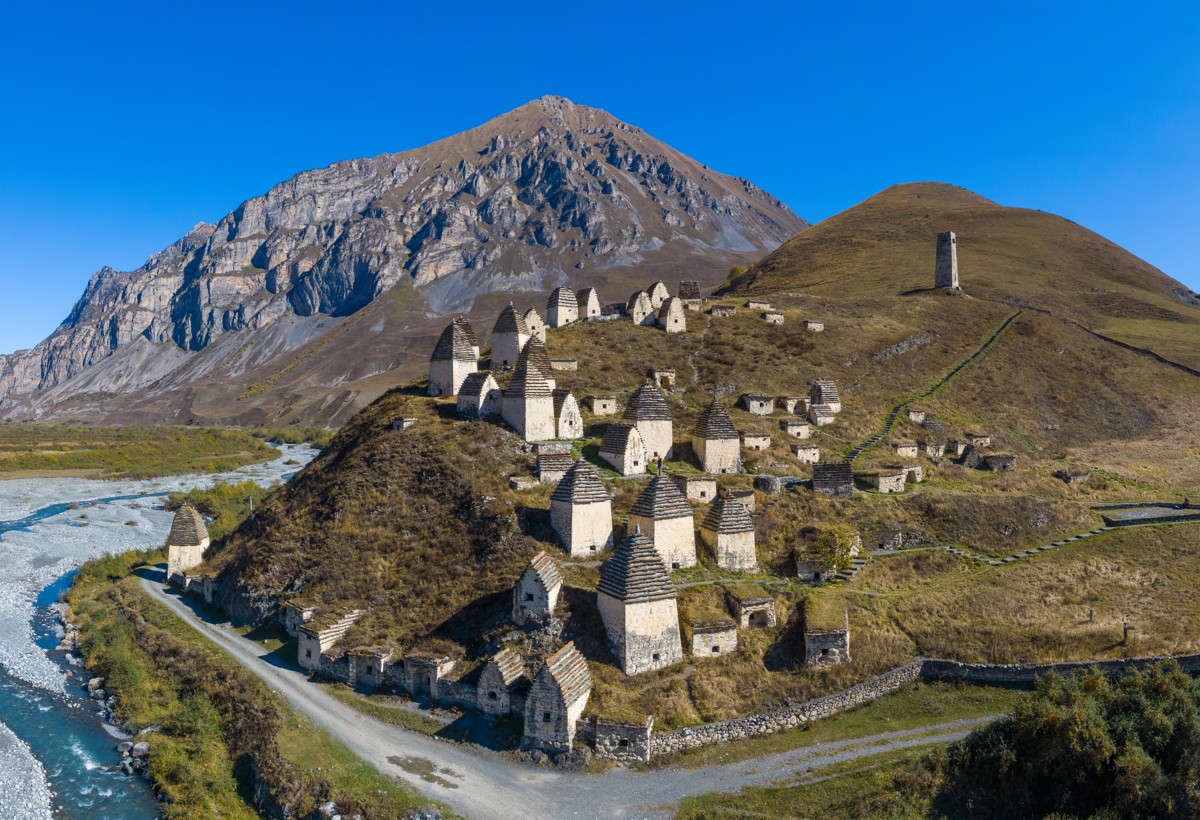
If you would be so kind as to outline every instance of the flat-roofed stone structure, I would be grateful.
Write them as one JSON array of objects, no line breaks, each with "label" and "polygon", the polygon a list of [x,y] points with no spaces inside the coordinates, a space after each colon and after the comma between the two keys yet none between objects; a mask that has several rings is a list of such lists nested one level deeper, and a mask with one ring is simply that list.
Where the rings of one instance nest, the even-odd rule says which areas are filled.
[{"label": "flat-roofed stone structure", "polygon": [[704,410],[692,432],[692,440],[693,450],[702,470],[711,474],[734,473],[741,472],[740,436],[724,407],[718,400],[714,399]]},{"label": "flat-roofed stone structure", "polygon": [[611,499],[591,464],[580,458],[564,475],[551,495],[550,504],[551,523],[564,549],[573,557],[587,556],[612,547],[613,533]]},{"label": "flat-roofed stone structure", "polygon": [[742,446],[749,450],[760,451],[764,451],[769,449],[772,443],[772,439],[769,435],[758,433],[743,433],[741,437],[742,441]]},{"label": "flat-roofed stone structure", "polygon": [[696,659],[713,658],[735,653],[738,645],[737,625],[731,620],[714,620],[710,621],[701,621],[690,624],[689,629],[691,636],[691,653]]},{"label": "flat-roofed stone structure", "polygon": [[919,424],[923,424],[926,417],[926,411],[922,409],[911,407],[906,407],[906,414],[909,420]]},{"label": "flat-roofed stone structure", "polygon": [[646,450],[646,456],[649,462],[669,459],[674,455],[673,442],[673,418],[662,391],[652,383],[645,383],[632,394],[622,416],[623,420],[636,425]]},{"label": "flat-roofed stone structure", "polygon": [[393,666],[393,680],[403,689],[415,697],[425,697],[432,701],[437,701],[440,695],[439,691],[444,679],[454,671],[457,661],[447,656],[428,652],[414,652],[405,656],[401,663]]},{"label": "flat-roofed stone structure", "polygon": [[901,458],[917,458],[919,450],[917,443],[909,441],[898,441],[892,443],[892,448],[895,455]]},{"label": "flat-roofed stone structure", "polygon": [[1080,471],[1060,470],[1051,475],[1069,485],[1076,485],[1086,483],[1090,478],[1092,474],[1088,471]]},{"label": "flat-roofed stone structure", "polygon": [[402,417],[392,420],[391,429],[397,431],[407,430],[415,426],[419,420],[414,417]]},{"label": "flat-roofed stone structure", "polygon": [[967,442],[973,445],[977,448],[986,448],[991,446],[991,435],[982,433],[967,433],[965,436]]},{"label": "flat-roofed stone structure", "polygon": [[847,615],[844,605],[840,607],[828,602],[820,602],[810,596],[805,599],[803,605],[803,634],[805,666],[831,665],[851,662],[850,635]]},{"label": "flat-roofed stone structure", "polygon": [[823,332],[825,328],[824,322],[819,320],[814,320],[808,319],[803,321],[802,325],[804,330],[811,332]]},{"label": "flat-roofed stone structure", "polygon": [[775,325],[782,325],[784,322],[784,317],[782,313],[771,311],[765,311],[761,314],[761,318],[768,324]]},{"label": "flat-roofed stone structure", "polygon": [[687,324],[684,305],[677,297],[668,297],[662,304],[657,313],[657,326],[669,334],[673,334],[686,332]]},{"label": "flat-roofed stone structure", "polygon": [[578,370],[578,360],[574,358],[550,358],[550,364],[551,370],[555,372],[574,372]]},{"label": "flat-roofed stone structure", "polygon": [[823,427],[836,422],[836,414],[831,405],[821,404],[815,404],[810,406],[808,416],[809,420],[817,427]]},{"label": "flat-roofed stone structure", "polygon": [[828,565],[822,560],[813,555],[806,546],[798,549],[793,554],[798,578],[802,581],[809,583],[819,583],[833,581],[836,577],[837,573],[836,569]]},{"label": "flat-roofed stone structure", "polygon": [[300,666],[307,671],[314,672],[321,668],[321,654],[329,651],[364,614],[362,610],[355,609],[344,613],[314,617],[297,629],[297,659]]},{"label": "flat-roofed stone structure", "polygon": [[940,459],[946,454],[946,443],[941,441],[923,441],[920,445],[926,456],[932,459]]},{"label": "flat-roofed stone structure", "polygon": [[820,446],[807,444],[795,444],[792,448],[794,454],[801,463],[808,464],[816,464],[820,461],[821,455]]},{"label": "flat-roofed stone structure", "polygon": [[955,440],[948,442],[945,452],[952,458],[962,458],[967,446],[969,446],[967,442]]},{"label": "flat-roofed stone structure", "polygon": [[522,318],[529,332],[531,339],[536,339],[544,344],[546,340],[547,326],[545,321],[539,312],[534,308],[530,308],[524,313]]},{"label": "flat-roofed stone structure", "polygon": [[486,714],[497,716],[504,716],[513,712],[515,703],[521,699],[520,690],[527,678],[523,659],[514,651],[507,647],[501,649],[485,663],[480,673],[476,687],[477,697],[477,708]]},{"label": "flat-roofed stone structure", "polygon": [[705,475],[676,475],[672,477],[676,485],[689,501],[703,503],[710,503],[717,498],[717,482],[713,476]]},{"label": "flat-roofed stone structure", "polygon": [[285,601],[280,608],[280,613],[285,632],[292,637],[296,637],[299,627],[311,620],[316,614],[317,609],[314,605],[302,604],[292,601]]},{"label": "flat-roofed stone structure", "polygon": [[211,542],[203,517],[195,508],[189,505],[183,505],[176,512],[166,542],[168,553],[167,577],[170,584],[177,586],[183,583],[186,574],[195,567],[202,563],[205,553]]},{"label": "flat-roofed stone structure", "polygon": [[892,466],[861,474],[862,479],[869,485],[875,488],[881,493],[904,492],[907,474],[903,467]]},{"label": "flat-roofed stone structure", "polygon": [[492,369],[515,367],[522,351],[531,336],[523,318],[510,302],[501,312],[493,328],[491,339],[491,363]]},{"label": "flat-roofed stone structure", "polygon": [[548,300],[547,311],[547,323],[550,328],[560,328],[578,321],[580,317],[578,300],[574,291],[565,286],[561,286],[552,291]]},{"label": "flat-roofed stone structure", "polygon": [[974,444],[966,444],[959,459],[960,464],[971,469],[979,469],[983,463],[982,455]]},{"label": "flat-roofed stone structure", "polygon": [[801,439],[807,439],[811,437],[812,433],[812,428],[810,424],[804,421],[794,420],[781,420],[780,427],[787,435]]},{"label": "flat-roofed stone structure", "polygon": [[814,465],[812,482],[814,492],[835,497],[850,497],[853,492],[853,468],[849,461],[838,462],[820,462]]},{"label": "flat-roofed stone structure", "polygon": [[695,537],[694,514],[692,508],[671,478],[660,472],[646,485],[630,510],[628,516],[628,526],[630,530],[637,529],[652,542],[665,566],[672,570],[693,566],[697,563]]},{"label": "flat-roofed stone structure", "polygon": [[957,260],[956,237],[953,231],[937,233],[935,268],[935,288],[942,288],[959,289],[959,276]]},{"label": "flat-roofed stone structure", "polygon": [[835,414],[841,412],[842,405],[838,388],[835,382],[829,379],[819,378],[813,381],[810,392],[810,406],[822,405],[826,406]]},{"label": "flat-roofed stone structure", "polygon": [[664,282],[660,281],[656,281],[646,291],[651,301],[652,307],[657,311],[664,303],[667,299],[671,298],[669,290]]},{"label": "flat-roofed stone structure", "polygon": [[535,463],[535,473],[540,483],[556,484],[560,482],[567,472],[575,462],[569,454],[559,453],[539,453]]},{"label": "flat-roofed stone structure", "polygon": [[638,723],[609,720],[597,717],[593,719],[593,730],[595,754],[597,758],[629,763],[636,762],[649,763],[651,758],[654,717],[650,715],[643,721]]},{"label": "flat-roofed stone structure", "polygon": [[613,415],[619,413],[619,408],[617,400],[615,396],[590,396],[585,399],[585,403],[593,415],[600,416]]},{"label": "flat-roofed stone structure", "polygon": [[769,395],[754,393],[742,394],[740,400],[745,410],[753,415],[764,416],[771,415],[775,410],[775,397]]},{"label": "flat-roofed stone structure", "polygon": [[672,391],[676,385],[676,371],[673,369],[657,368],[652,367],[647,370],[646,377],[649,381],[653,382],[655,386],[663,390]]},{"label": "flat-roofed stone structure", "polygon": [[734,306],[726,305],[714,305],[709,312],[713,317],[726,318],[734,316],[736,313],[736,309]]},{"label": "flat-roofed stone structure", "polygon": [[490,371],[479,371],[470,374],[464,379],[459,389],[456,406],[457,412],[466,418],[477,419],[500,414],[503,395],[498,384]]},{"label": "flat-roofed stone structure", "polygon": [[698,311],[703,311],[704,301],[698,281],[680,281],[678,285],[677,296],[687,310]]},{"label": "flat-roofed stone structure", "polygon": [[636,475],[646,473],[648,464],[646,449],[641,436],[636,425],[629,422],[615,422],[607,425],[599,447],[599,454],[614,470],[622,475]]},{"label": "flat-roofed stone structure", "polygon": [[905,473],[907,482],[916,483],[921,483],[924,479],[924,471],[922,465],[918,463],[912,463],[901,466]]},{"label": "flat-roofed stone structure", "polygon": [[558,439],[577,439],[583,437],[584,433],[582,414],[574,396],[569,389],[557,388],[552,391],[555,424]]},{"label": "flat-roofed stone structure", "polygon": [[656,308],[652,305],[649,295],[644,291],[638,291],[631,295],[626,305],[626,313],[635,325],[652,326],[656,319]]},{"label": "flat-roofed stone structure", "polygon": [[528,567],[522,573],[513,587],[512,618],[515,623],[522,626],[528,623],[543,623],[552,617],[561,591],[562,578],[557,565],[547,552],[541,551],[532,558]]},{"label": "flat-roofed stone structure", "polygon": [[1009,454],[992,454],[986,456],[983,460],[988,469],[995,472],[1006,472],[1015,471],[1016,467],[1016,456]]},{"label": "flat-roofed stone structure", "polygon": [[749,299],[744,305],[745,308],[753,310],[774,310],[774,305],[769,301],[758,299]]},{"label": "flat-roofed stone structure", "polygon": [[522,744],[524,748],[556,753],[570,751],[575,737],[578,721],[586,707],[592,687],[591,675],[583,656],[571,641],[546,659],[545,664],[537,673],[526,695]]},{"label": "flat-roofed stone structure", "polygon": [[354,648],[347,652],[349,677],[348,684],[358,689],[370,691],[387,682],[386,672],[395,650],[386,646],[365,646]]},{"label": "flat-roofed stone structure", "polygon": [[553,388],[538,367],[531,362],[527,353],[529,346],[539,344],[533,341],[526,343],[527,350],[523,351],[513,376],[503,394],[501,408],[504,421],[527,442],[538,442],[556,438],[557,432],[554,415]]},{"label": "flat-roofed stone structure", "polygon": [[682,661],[682,644],[677,611],[677,595],[666,568],[650,540],[636,529],[617,545],[611,557],[602,565],[597,590],[597,602],[610,647],[620,669],[628,675],[660,669]]},{"label": "flat-roofed stone structure", "polygon": [[773,627],[777,625],[777,620],[773,598],[756,588],[748,586],[726,587],[725,594],[726,604],[740,628],[763,627]]},{"label": "flat-roofed stone structure", "polygon": [[600,319],[602,312],[602,307],[596,289],[588,287],[582,290],[577,294],[577,306],[578,318],[584,320],[591,320]]},{"label": "flat-roofed stone structure", "polygon": [[465,330],[456,322],[451,322],[444,329],[431,355],[428,372],[428,384],[427,393],[431,396],[455,396],[468,375],[477,371],[478,367],[477,357]]},{"label": "flat-roofed stone structure", "polygon": [[718,567],[735,572],[756,572],[759,568],[756,550],[755,528],[749,513],[743,504],[733,499],[729,493],[725,493],[715,500],[701,524],[700,535],[708,547]]}]

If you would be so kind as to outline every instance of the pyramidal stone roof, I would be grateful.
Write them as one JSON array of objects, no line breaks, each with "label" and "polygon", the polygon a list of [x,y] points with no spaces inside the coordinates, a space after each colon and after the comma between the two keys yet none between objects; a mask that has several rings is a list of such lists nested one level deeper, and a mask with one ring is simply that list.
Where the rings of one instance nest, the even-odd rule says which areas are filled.
[{"label": "pyramidal stone roof", "polygon": [[491,658],[490,662],[495,664],[505,687],[511,686],[524,676],[525,671],[523,661],[519,655],[508,647],[502,649]]},{"label": "pyramidal stone roof", "polygon": [[489,380],[495,384],[491,371],[479,371],[468,374],[464,380],[460,389],[459,394],[480,397],[484,394],[485,390],[489,388]]},{"label": "pyramidal stone roof", "polygon": [[645,309],[647,310],[651,309],[650,296],[644,291],[637,291],[630,296],[627,302],[627,311],[632,312],[637,304],[644,299],[645,301]]},{"label": "pyramidal stone roof", "polygon": [[683,309],[682,303],[680,299],[676,297],[669,297],[663,301],[657,316],[661,319],[667,319],[672,312],[682,313]]},{"label": "pyramidal stone roof", "polygon": [[569,388],[556,388],[552,391],[553,397],[554,414],[557,418],[560,415],[568,397],[574,397]]},{"label": "pyramidal stone roof", "polygon": [[678,296],[682,299],[698,299],[702,298],[698,281],[680,281],[678,289]]},{"label": "pyramidal stone roof", "polygon": [[546,589],[550,590],[562,584],[562,578],[558,566],[546,551],[541,551],[531,559],[529,568],[535,572]]},{"label": "pyramidal stone roof", "polygon": [[546,471],[564,471],[572,467],[573,463],[570,455],[563,453],[542,453],[537,456],[536,463],[537,469],[539,473]]},{"label": "pyramidal stone roof", "polygon": [[519,333],[527,335],[529,332],[523,318],[511,303],[502,310],[493,328],[493,334],[504,333]]},{"label": "pyramidal stone roof", "polygon": [[608,502],[610,498],[593,466],[581,458],[571,466],[551,494],[551,501],[562,501],[577,504]]},{"label": "pyramidal stone roof", "polygon": [[597,592],[627,603],[636,603],[675,599],[678,595],[672,584],[666,567],[651,541],[637,529],[621,541],[601,567]]},{"label": "pyramidal stone roof", "polygon": [[721,534],[737,534],[749,532],[754,532],[754,524],[745,506],[739,501],[727,496],[723,495],[716,499],[702,523],[702,529]]},{"label": "pyramidal stone roof", "polygon": [[619,453],[624,453],[628,446],[629,439],[634,435],[640,436],[634,424],[626,422],[616,422],[607,425],[599,448],[600,452]]},{"label": "pyramidal stone roof", "polygon": [[582,310],[586,309],[591,297],[595,296],[599,302],[597,291],[593,288],[589,287],[580,291],[577,295],[577,306]]},{"label": "pyramidal stone roof", "polygon": [[694,435],[707,440],[728,440],[739,439],[739,435],[723,405],[715,398],[707,407],[699,419],[693,431]]},{"label": "pyramidal stone roof", "polygon": [[463,317],[459,316],[454,319],[452,323],[462,328],[472,346],[479,347],[479,342],[478,337],[472,325]]},{"label": "pyramidal stone roof", "polygon": [[693,516],[693,510],[675,482],[667,474],[660,473],[653,478],[643,490],[630,510],[630,515],[635,515],[656,520],[666,520]]},{"label": "pyramidal stone roof", "polygon": [[552,310],[557,307],[578,307],[578,303],[576,295],[570,288],[562,286],[555,289],[551,294],[548,301],[548,309]]},{"label": "pyramidal stone roof", "polygon": [[569,642],[547,658],[543,672],[551,677],[557,685],[565,704],[571,704],[588,694],[592,688],[592,679],[586,661],[583,656],[574,646],[573,642]]},{"label": "pyramidal stone roof", "polygon": [[527,361],[523,360],[518,363],[514,375],[503,394],[505,399],[514,398],[552,398],[552,391],[545,377],[537,367]]},{"label": "pyramidal stone roof", "polygon": [[622,419],[629,421],[672,421],[672,416],[664,397],[658,387],[650,383],[645,383],[632,394],[623,414]]},{"label": "pyramidal stone roof", "polygon": [[527,342],[520,355],[517,367],[521,366],[522,361],[532,364],[537,367],[544,377],[548,378],[551,371],[551,364],[546,347],[538,338],[534,337]]},{"label": "pyramidal stone roof", "polygon": [[176,513],[167,540],[168,546],[200,546],[209,536],[203,518],[195,508],[189,505],[183,505]]},{"label": "pyramidal stone roof", "polygon": [[451,322],[443,331],[431,356],[431,361],[476,361],[475,355],[470,339],[462,327],[455,322]]}]

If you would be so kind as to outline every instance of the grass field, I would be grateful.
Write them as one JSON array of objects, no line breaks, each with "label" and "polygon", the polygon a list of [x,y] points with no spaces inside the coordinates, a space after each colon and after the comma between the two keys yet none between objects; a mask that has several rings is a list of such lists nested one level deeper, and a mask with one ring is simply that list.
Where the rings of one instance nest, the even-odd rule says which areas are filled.
[{"label": "grass field", "polygon": [[248,432],[239,430],[183,427],[108,427],[36,425],[1,425],[0,430],[0,478],[69,475],[135,479],[173,475],[224,472],[276,458],[276,451]]}]

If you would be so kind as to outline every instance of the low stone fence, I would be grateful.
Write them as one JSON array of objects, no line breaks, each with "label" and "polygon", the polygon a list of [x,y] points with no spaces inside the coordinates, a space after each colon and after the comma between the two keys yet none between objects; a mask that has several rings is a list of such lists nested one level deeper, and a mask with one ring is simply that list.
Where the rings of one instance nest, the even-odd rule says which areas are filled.
[{"label": "low stone fence", "polygon": [[1034,664],[991,665],[963,663],[949,660],[927,659],[922,661],[922,678],[927,681],[963,681],[976,684],[1009,686],[1030,685],[1051,673],[1074,674],[1090,670],[1095,670],[1110,676],[1120,676],[1134,670],[1141,670],[1162,662],[1173,660],[1187,673],[1200,673],[1200,655],[1182,656],[1159,656],[1142,658]]}]

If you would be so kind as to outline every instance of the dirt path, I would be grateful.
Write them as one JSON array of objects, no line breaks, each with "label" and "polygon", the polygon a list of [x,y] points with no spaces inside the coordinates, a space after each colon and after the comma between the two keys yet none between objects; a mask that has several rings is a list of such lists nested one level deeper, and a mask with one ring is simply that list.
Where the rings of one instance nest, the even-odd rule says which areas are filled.
[{"label": "dirt path", "polygon": [[382,723],[331,697],[296,668],[279,666],[265,658],[269,651],[224,625],[207,622],[174,591],[162,588],[160,571],[155,577],[143,577],[142,584],[149,594],[263,680],[276,692],[370,764],[470,818],[650,817],[671,815],[674,804],[684,797],[716,791],[736,791],[746,786],[796,782],[818,769],[849,760],[907,748],[956,740],[994,717],[955,721],[850,740],[829,742],[745,761],[691,769],[678,767],[642,772],[618,768],[602,774],[567,774],[514,764],[496,753],[458,745]]}]

